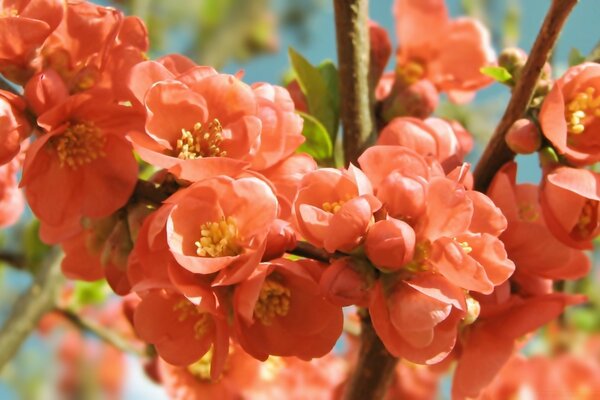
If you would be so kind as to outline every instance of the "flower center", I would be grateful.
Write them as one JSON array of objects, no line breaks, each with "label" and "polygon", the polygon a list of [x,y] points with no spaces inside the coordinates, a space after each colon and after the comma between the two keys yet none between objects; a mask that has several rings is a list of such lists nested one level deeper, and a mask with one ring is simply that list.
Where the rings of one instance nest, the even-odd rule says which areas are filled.
[{"label": "flower center", "polygon": [[429,268],[427,264],[427,261],[430,255],[431,249],[431,244],[428,240],[420,243],[416,244],[414,253],[413,260],[404,266],[404,269],[410,272],[416,273],[428,270]]},{"label": "flower center", "polygon": [[530,222],[534,222],[538,220],[540,215],[539,214],[534,205],[533,205],[529,203],[522,203],[518,205],[518,214],[520,219],[524,221]]},{"label": "flower center", "polygon": [[284,316],[288,314],[290,305],[291,290],[280,283],[270,279],[266,279],[261,290],[259,297],[254,309],[254,316],[259,319],[263,325],[271,325],[275,316]]},{"label": "flower center", "polygon": [[353,198],[348,194],[343,197],[345,198],[332,202],[324,202],[322,205],[322,209],[327,212],[329,212],[333,214],[336,214],[346,202]]},{"label": "flower center", "polygon": [[102,135],[100,129],[90,122],[79,122],[68,126],[64,133],[56,137],[51,139],[51,141],[57,153],[61,167],[66,165],[73,169],[77,169],[80,166],[87,164],[100,157],[106,157],[104,150],[106,142],[106,137]]},{"label": "flower center", "polygon": [[195,242],[197,249],[196,254],[201,257],[212,257],[235,256],[240,254],[242,249],[238,242],[239,236],[237,226],[235,220],[231,217],[223,218],[219,221],[215,222],[207,222],[201,226],[201,239]]},{"label": "flower center", "polygon": [[593,200],[587,199],[581,211],[578,221],[573,230],[573,232],[576,236],[584,239],[589,237],[596,229],[598,225],[597,206],[597,202]]},{"label": "flower center", "polygon": [[565,117],[567,124],[567,129],[568,133],[577,135],[584,132],[587,124],[595,117],[600,117],[600,95],[594,97],[595,91],[595,87],[588,87],[583,91],[579,92],[575,96],[567,105],[565,113]]},{"label": "flower center", "polygon": [[19,16],[19,12],[18,9],[13,6],[11,7],[5,8],[1,11],[0,12],[0,18],[11,17],[15,17]]},{"label": "flower center", "polygon": [[227,152],[221,149],[220,145],[223,140],[222,131],[222,127],[218,119],[213,119],[213,121],[204,126],[202,123],[196,123],[191,131],[184,129],[181,130],[181,137],[177,140],[176,145],[175,153],[179,159],[193,159],[205,157],[219,157],[226,156]]},{"label": "flower center", "polygon": [[461,245],[460,246],[466,254],[469,254],[473,249],[468,243],[467,241],[459,242],[455,237],[454,240],[457,244]]},{"label": "flower center", "polygon": [[202,358],[194,363],[188,366],[187,369],[194,377],[201,381],[210,381],[211,377],[210,372],[213,352],[212,347],[202,356]]},{"label": "flower center", "polygon": [[422,79],[425,73],[425,69],[421,63],[414,61],[410,61],[403,65],[399,65],[396,69],[396,78],[408,85],[410,85]]},{"label": "flower center", "polygon": [[177,315],[178,322],[183,322],[190,318],[197,319],[193,326],[194,334],[194,338],[197,340],[201,340],[210,329],[212,320],[208,313],[200,312],[194,304],[186,300],[182,299],[181,301],[177,302],[173,308],[173,310]]}]

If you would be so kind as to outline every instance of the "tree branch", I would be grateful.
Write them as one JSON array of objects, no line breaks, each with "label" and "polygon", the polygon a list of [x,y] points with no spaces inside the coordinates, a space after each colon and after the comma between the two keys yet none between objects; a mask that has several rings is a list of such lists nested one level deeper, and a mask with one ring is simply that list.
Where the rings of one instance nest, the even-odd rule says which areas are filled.
[{"label": "tree branch", "polygon": [[31,286],[18,299],[14,305],[11,314],[0,331],[0,371],[17,352],[24,341],[37,326],[39,321],[43,315],[54,308],[59,289],[64,280],[60,266],[63,255],[57,247],[50,252]]},{"label": "tree branch", "polygon": [[101,340],[110,345],[123,352],[130,353],[142,357],[149,356],[146,352],[134,346],[119,334],[77,314],[71,310],[62,308],[56,308],[55,311],[64,317],[81,330],[92,334]]},{"label": "tree branch", "polygon": [[322,249],[320,249],[307,242],[298,242],[295,248],[286,252],[286,253],[298,256],[323,262],[328,263],[333,255],[329,253]]},{"label": "tree branch", "polygon": [[374,125],[374,113],[368,79],[369,65],[368,4],[368,0],[334,0],[337,46],[340,80],[341,110],[341,119],[344,132],[343,140],[345,163],[355,163],[367,143],[373,135]]},{"label": "tree branch", "polygon": [[[355,163],[360,154],[371,138],[374,128],[374,112],[368,78],[369,59],[368,8],[368,0],[334,0],[336,32],[340,78],[341,104],[341,118],[344,132],[343,137],[345,163]],[[346,388],[344,396],[345,400],[381,399],[385,394],[397,360],[388,352],[374,331],[369,318],[365,317],[362,322],[362,328],[360,358]]]},{"label": "tree branch", "polygon": [[519,79],[515,87],[511,98],[503,115],[474,172],[474,188],[484,193],[497,171],[507,162],[513,159],[515,155],[508,147],[505,141],[505,135],[514,122],[525,115],[529,105],[544,64],[548,59],[564,23],[578,0],[553,0]]}]

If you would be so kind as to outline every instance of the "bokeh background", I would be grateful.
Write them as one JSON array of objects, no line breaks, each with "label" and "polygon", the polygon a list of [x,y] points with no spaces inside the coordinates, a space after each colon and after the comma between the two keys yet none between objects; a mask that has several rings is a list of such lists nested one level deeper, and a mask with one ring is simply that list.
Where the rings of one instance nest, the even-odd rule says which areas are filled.
[{"label": "bokeh background", "polygon": [[[336,60],[334,18],[331,0],[117,0],[97,3],[122,9],[126,14],[140,16],[145,20],[149,29],[151,44],[150,58],[174,52],[183,53],[200,64],[210,65],[224,72],[233,73],[243,70],[245,82],[267,81],[271,83],[283,83],[290,74],[287,47],[293,47],[315,65],[326,59]],[[108,394],[99,387],[99,377],[115,384],[113,396],[128,399],[166,399],[163,389],[146,378],[141,365],[134,356],[121,357],[106,352],[90,335],[81,335],[66,324],[63,329],[42,329],[31,336],[17,355],[0,375],[0,399],[62,399],[61,385],[69,384],[77,386],[76,399],[105,398]],[[529,51],[551,0],[446,0],[452,15],[471,15],[483,21],[490,29],[495,49],[517,46]],[[600,2],[596,0],[581,0],[566,25],[552,59],[555,77],[563,72],[578,54],[588,55],[600,41]],[[469,161],[474,162],[503,111],[510,94],[508,88],[496,84],[480,92],[474,102],[465,106],[455,106],[443,100],[437,115],[459,119],[475,136],[478,144]],[[43,245],[35,239],[36,225],[27,212],[18,226],[0,232],[0,251],[24,252],[34,266],[37,261],[35,256],[43,251]],[[31,274],[0,264],[0,323],[4,320],[18,294],[31,283]],[[80,302],[88,307],[112,302],[107,287],[101,282],[92,285],[78,284],[73,288]],[[394,23],[391,0],[370,0],[370,17],[387,29],[395,47]],[[600,331],[600,317],[596,306],[572,314],[572,319],[590,334]],[[520,181],[538,182],[539,176],[536,157],[520,158]],[[575,284],[592,293],[597,287],[596,280]],[[64,366],[65,360],[72,366],[69,371]],[[388,69],[395,67],[391,59]]]}]

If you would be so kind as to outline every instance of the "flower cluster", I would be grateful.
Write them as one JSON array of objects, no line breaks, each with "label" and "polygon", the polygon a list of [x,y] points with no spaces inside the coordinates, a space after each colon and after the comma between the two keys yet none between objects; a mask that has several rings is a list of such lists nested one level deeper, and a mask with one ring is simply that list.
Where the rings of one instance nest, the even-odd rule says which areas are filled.
[{"label": "flower cluster", "polygon": [[[0,227],[15,223],[25,205],[16,181],[19,170],[25,199],[40,223],[41,240],[63,248],[62,270],[68,278],[89,281],[105,279],[116,294],[136,297],[127,303],[136,339],[157,350],[149,369],[174,398],[228,398],[281,396],[290,387],[303,387],[312,399],[342,389],[349,362],[331,352],[351,317],[344,316],[343,307],[353,307],[370,316],[374,330],[390,354],[401,359],[389,397],[420,390],[428,397],[441,372],[455,361],[454,398],[477,397],[517,349],[519,340],[562,313],[566,306],[584,301],[583,297],[554,292],[553,282],[582,278],[591,268],[585,252],[600,231],[600,175],[585,168],[600,160],[600,141],[595,138],[600,122],[600,66],[588,62],[571,68],[553,84],[542,103],[531,106],[530,120],[519,120],[506,138],[511,149],[540,152],[544,171],[541,185],[516,183],[517,163],[508,163],[497,173],[486,194],[473,189],[473,177],[465,157],[473,147],[472,137],[460,123],[432,116],[442,92],[455,102],[468,102],[478,90],[493,81],[479,70],[496,62],[487,31],[473,18],[450,19],[444,1],[395,0],[394,5],[399,43],[394,73],[383,73],[392,49],[386,32],[371,21],[370,81],[377,114],[377,137],[354,163],[315,158],[298,150],[304,140],[308,92],[296,79],[286,88],[266,83],[245,84],[242,74],[225,74],[176,54],[149,60],[147,31],[141,20],[85,1],[19,0],[0,3],[0,75],[22,91],[0,91]],[[418,388],[407,387],[405,379],[423,380]],[[257,381],[278,381],[267,388]]]}]

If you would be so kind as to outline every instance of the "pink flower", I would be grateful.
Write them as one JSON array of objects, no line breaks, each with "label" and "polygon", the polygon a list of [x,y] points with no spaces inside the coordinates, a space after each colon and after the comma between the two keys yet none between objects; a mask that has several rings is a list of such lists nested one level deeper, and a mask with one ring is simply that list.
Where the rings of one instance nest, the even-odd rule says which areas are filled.
[{"label": "pink flower", "polygon": [[546,97],[540,111],[539,120],[543,133],[552,143],[559,153],[563,154],[569,162],[578,165],[589,165],[600,160],[600,141],[595,133],[600,127],[600,65],[593,63],[584,63],[570,68],[561,78],[556,81],[550,92]]},{"label": "pink flower", "polygon": [[595,238],[600,231],[600,175],[588,170],[565,167],[559,167],[545,174],[540,193],[540,201],[547,226],[560,241],[574,248],[581,249],[592,249],[591,241]]},{"label": "pink flower", "polygon": [[348,170],[339,170],[328,168],[323,168],[306,174],[302,180],[294,204],[294,215],[297,228],[300,234],[309,242],[330,252],[338,250],[350,251],[360,243],[372,221],[373,213],[380,208],[381,204],[373,195],[371,184],[365,175],[357,168],[351,165]]},{"label": "pink flower", "polygon": [[4,90],[0,90],[0,140],[3,144],[0,147],[0,165],[10,162],[19,152],[21,148],[21,143],[28,137],[31,132],[31,127],[25,116],[25,104],[22,98]]},{"label": "pink flower", "polygon": [[166,237],[170,252],[182,267],[193,273],[206,275],[218,273],[214,280],[214,284],[227,285],[239,282],[248,277],[258,265],[264,254],[270,225],[274,222],[277,214],[277,201],[271,189],[263,182],[256,178],[242,178],[237,180],[222,176],[201,181],[176,193],[164,203],[172,205],[166,221]]},{"label": "pink flower", "polygon": [[396,21],[396,32],[400,45],[397,55],[397,79],[406,76],[416,79],[424,77],[434,83],[440,91],[448,92],[451,99],[458,102],[468,101],[476,90],[491,83],[491,79],[479,73],[480,68],[493,63],[495,59],[495,54],[491,46],[489,33],[478,21],[465,17],[451,20],[443,0],[396,0],[393,8]]},{"label": "pink flower", "polygon": [[237,339],[244,350],[259,360],[266,360],[269,355],[284,356],[295,356],[305,360],[323,356],[331,350],[342,332],[343,317],[341,307],[331,304],[324,299],[319,288],[319,281],[323,266],[313,260],[303,260],[295,262],[284,259],[279,259],[266,264],[261,264],[252,276],[236,286],[233,299],[234,315],[234,325]]}]

